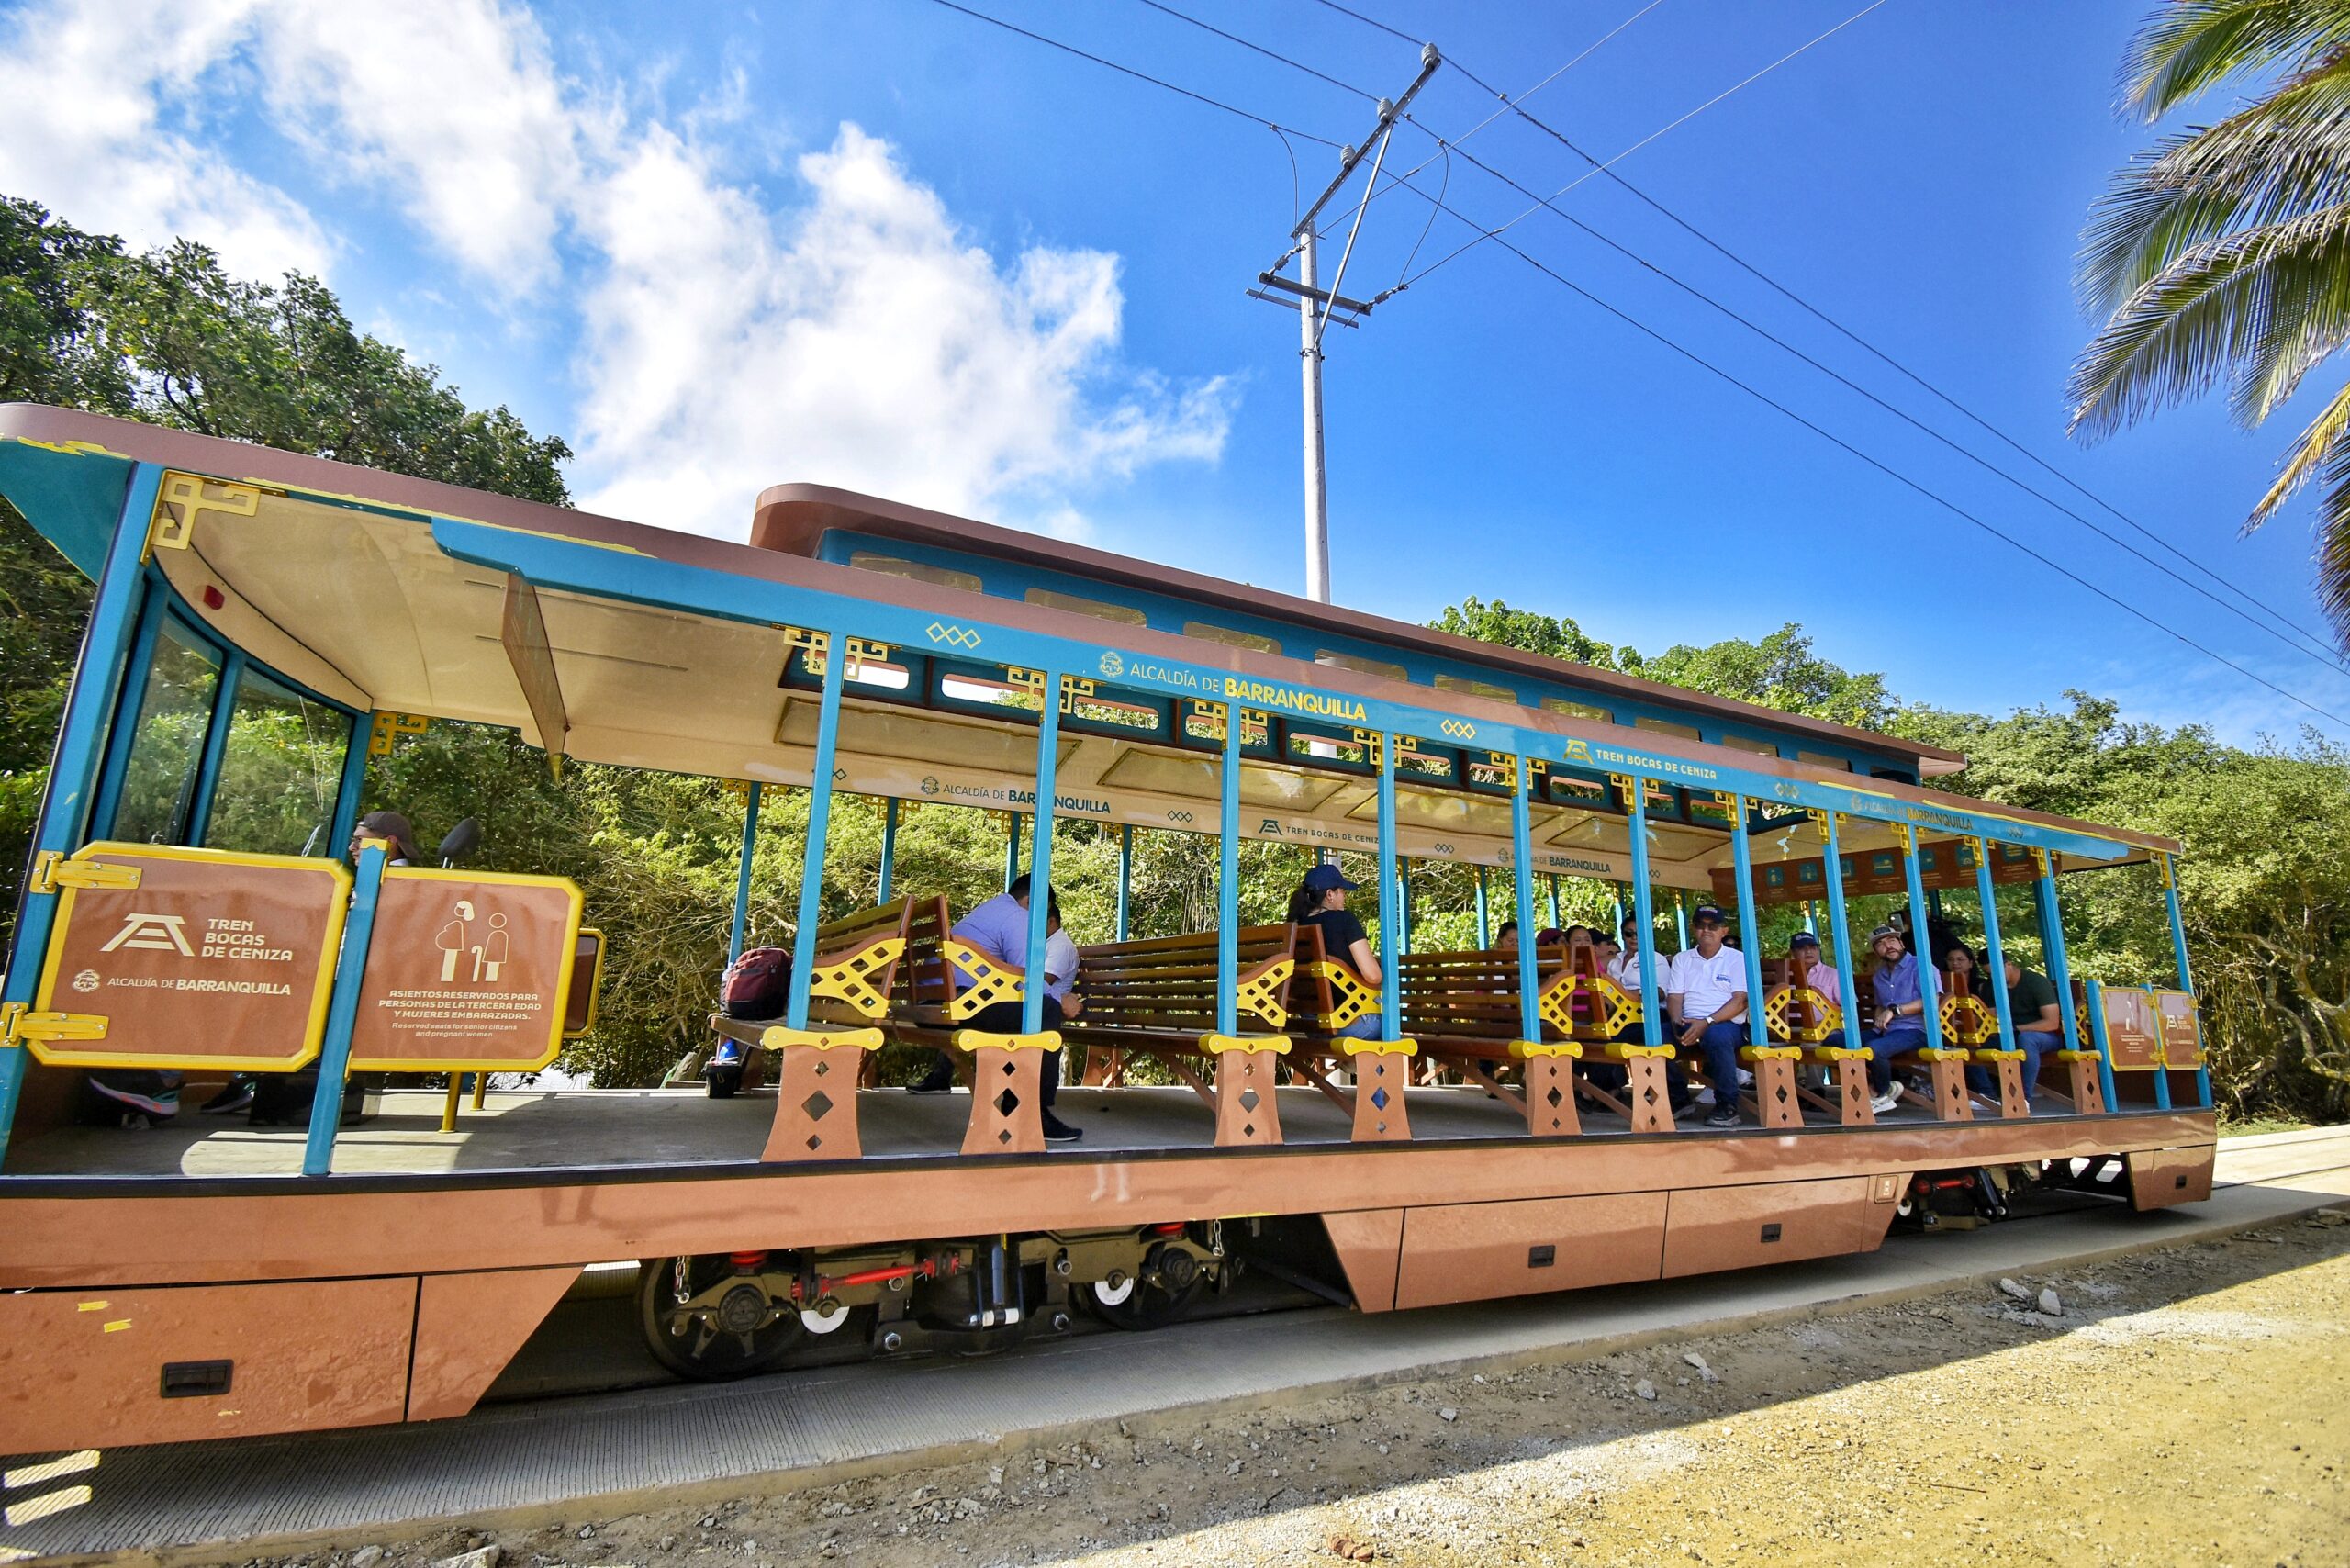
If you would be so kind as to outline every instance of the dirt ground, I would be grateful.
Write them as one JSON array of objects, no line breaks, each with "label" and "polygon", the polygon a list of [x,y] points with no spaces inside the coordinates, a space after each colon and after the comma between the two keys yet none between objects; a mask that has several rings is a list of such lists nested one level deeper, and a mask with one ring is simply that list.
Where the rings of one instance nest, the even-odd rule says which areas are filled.
[{"label": "dirt ground", "polygon": [[[450,1531],[358,1556],[357,1568],[405,1568],[494,1543],[508,1568],[670,1563],[984,1564],[1192,1565],[1368,1561],[1403,1565],[1699,1562],[2321,1565],[2350,1562],[2350,1213],[2335,1211],[2216,1242],[1803,1322],[1508,1373],[1442,1379],[1183,1425],[1111,1428],[1045,1450],[1007,1448],[990,1461],[696,1508],[507,1532]],[[353,1553],[278,1562],[353,1568]]]}]

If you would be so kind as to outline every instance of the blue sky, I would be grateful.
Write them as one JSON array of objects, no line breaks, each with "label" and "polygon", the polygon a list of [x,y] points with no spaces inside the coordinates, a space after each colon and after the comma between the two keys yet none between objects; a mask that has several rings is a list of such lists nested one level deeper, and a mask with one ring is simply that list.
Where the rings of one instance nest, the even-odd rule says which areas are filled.
[{"label": "blue sky", "polygon": [[[0,9],[0,97],[46,107],[0,123],[0,188],[145,243],[180,233],[212,241],[246,272],[320,271],[360,323],[431,360],[476,403],[502,402],[580,449],[571,479],[581,502],[652,522],[740,537],[761,485],[806,478],[896,496],[1287,590],[1303,585],[1295,316],[1245,297],[1337,154],[1272,132],[920,0],[660,7],[427,0],[393,9],[284,0],[39,0]],[[1416,621],[1470,593],[1574,617],[1592,633],[1651,649],[1804,622],[1826,655],[1930,702],[2001,711],[2080,688],[2121,698],[2129,717],[2289,737],[2311,714],[2085,592],[1485,244],[1326,342],[1333,585],[1341,602]],[[2235,530],[2305,409],[2246,434],[2216,404],[2182,409],[2089,449],[2064,435],[2065,370],[2088,332],[2070,284],[2086,207],[2146,132],[2114,114],[2114,66],[2142,5],[1890,1],[1623,160],[1615,172],[2287,616],[2313,627],[2306,507],[2246,541]],[[1365,0],[1358,7],[1518,93],[1639,13],[1527,106],[1603,158],[1621,151],[1859,10],[1864,0],[1460,6]],[[1542,262],[1891,465],[2288,690],[2350,716],[2350,679],[2291,653],[1543,211],[1510,233]],[[1132,1],[974,0],[982,10],[1335,141],[1368,129],[1361,99]],[[2053,482],[1603,178],[1561,198],[1576,218],[2047,490]],[[1371,93],[1397,93],[1417,69],[1414,48],[1308,0],[1169,4]],[[1432,209],[1398,191],[1371,204],[1346,288],[1360,297],[1397,281]],[[1588,167],[1555,140],[1505,115],[1464,148],[1546,195]],[[1484,224],[1519,214],[1528,200],[1458,159],[1413,178]],[[1458,139],[1495,105],[1449,67],[1414,106],[1426,127]],[[1406,127],[1390,166],[1419,163],[1435,143]],[[1470,233],[1437,217],[1423,264]]]}]

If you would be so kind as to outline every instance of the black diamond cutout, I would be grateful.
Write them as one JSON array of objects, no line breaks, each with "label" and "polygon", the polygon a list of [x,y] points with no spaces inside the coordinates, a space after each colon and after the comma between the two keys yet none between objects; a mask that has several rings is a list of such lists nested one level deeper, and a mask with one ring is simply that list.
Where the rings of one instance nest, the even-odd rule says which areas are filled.
[{"label": "black diamond cutout", "polygon": [[1554,1109],[1561,1104],[1563,1098],[1561,1091],[1555,1084],[1549,1090],[1547,1097],[1548,1102]]},{"label": "black diamond cutout", "polygon": [[1255,1090],[1251,1089],[1243,1091],[1239,1096],[1239,1103],[1245,1111],[1253,1112],[1259,1103],[1259,1097]]},{"label": "black diamond cutout", "polygon": [[1001,1115],[1009,1118],[1020,1103],[1019,1097],[1009,1088],[1005,1088],[996,1098],[994,1103]]},{"label": "black diamond cutout", "polygon": [[1255,1129],[1253,1123],[1244,1125],[1244,1137],[1254,1137]]},{"label": "black diamond cutout", "polygon": [[1008,1077],[1015,1071],[1015,1063],[1007,1056],[1002,1068],[1002,1073]]},{"label": "black diamond cutout", "polygon": [[830,1068],[830,1062],[820,1058],[813,1070],[816,1076],[822,1077],[829,1073]]},{"label": "black diamond cutout", "polygon": [[1012,1139],[1012,1135],[1007,1128],[999,1132],[999,1143],[1008,1144]]},{"label": "black diamond cutout", "polygon": [[819,1090],[803,1102],[802,1109],[811,1119],[819,1121],[834,1108],[834,1103]]},{"label": "black diamond cutout", "polygon": [[807,1147],[812,1152],[821,1147],[822,1140],[820,1137],[811,1136],[807,1140]]}]

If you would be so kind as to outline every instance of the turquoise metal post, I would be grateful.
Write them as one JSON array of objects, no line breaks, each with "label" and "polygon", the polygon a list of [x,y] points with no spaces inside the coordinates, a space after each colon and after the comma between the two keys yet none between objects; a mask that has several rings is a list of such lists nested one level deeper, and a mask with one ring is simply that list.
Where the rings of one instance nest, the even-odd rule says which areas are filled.
[{"label": "turquoise metal post", "polygon": [[[1676,925],[1678,950],[1686,950],[1689,946],[1688,927],[1685,902],[1683,893],[1677,889],[1673,896]],[[1644,822],[1645,812],[1643,804],[1642,816]]]},{"label": "turquoise metal post", "polygon": [[1044,1027],[1044,967],[1049,902],[1053,829],[1061,711],[1059,670],[1048,668],[1043,671],[1035,786],[1035,807],[1031,827],[1030,861],[1031,893],[1024,967],[1029,980],[1024,996],[1022,1032],[1034,1035]]},{"label": "turquoise metal post", "polygon": [[1803,930],[1816,937],[1818,934],[1816,902],[1807,899],[1803,902],[1804,920]]},{"label": "turquoise metal post", "polygon": [[2116,1081],[2111,1063],[2105,1006],[2101,981],[2090,978],[2084,982],[2093,1047],[2099,1052],[2098,1070],[2101,1088],[2108,1110],[2120,1110]]},{"label": "turquoise metal post", "polygon": [[1408,861],[1399,858],[1395,865],[1393,878],[1396,900],[1396,937],[1393,952],[1398,955],[1413,952],[1413,927]]},{"label": "turquoise metal post", "polygon": [[877,903],[890,903],[894,882],[894,860],[901,806],[900,801],[894,795],[885,800]]},{"label": "turquoise metal post", "polygon": [[1608,932],[1612,935],[1619,932],[1624,917],[1624,901],[1618,896],[1612,901],[1612,923]]},{"label": "turquoise metal post", "polygon": [[[2165,852],[2161,857],[2161,872],[2174,947],[2178,988],[2192,998],[2195,993],[2190,972],[2181,902],[2177,887],[2176,857]],[[2199,1065],[2196,1073],[2199,1105],[2209,1109],[2213,1103],[2208,1065]]]},{"label": "turquoise metal post", "polygon": [[374,728],[374,716],[366,711],[352,716],[352,738],[347,750],[335,808],[325,850],[328,857],[341,856],[355,830],[369,761]]},{"label": "turquoise metal post", "polygon": [[[1651,1048],[1662,1043],[1662,1023],[1657,974],[1646,812],[1646,786],[1640,778],[1631,778],[1621,781],[1629,793],[1628,834],[1632,864],[1636,913],[1641,931],[1639,954],[1642,1043]],[[1675,903],[1678,913],[1682,899],[1676,891]]]},{"label": "turquoise metal post", "polygon": [[[82,643],[31,846],[32,853],[69,853],[80,846],[92,791],[106,752],[106,726],[126,664],[144,588],[140,558],[162,476],[161,468],[140,464],[133,471]],[[6,971],[5,1000],[30,1007],[50,936],[57,902],[55,894],[23,894]],[[28,1059],[27,1047],[0,1046],[0,1159],[5,1153]]]},{"label": "turquoise metal post", "polygon": [[[1530,760],[1521,756],[1515,759],[1516,775],[1512,811],[1513,853],[1513,880],[1518,937],[1520,1039],[1538,1043],[1541,1038],[1539,1000],[1540,979],[1532,939],[1533,888],[1532,884],[1529,784]],[[1482,929],[1485,913],[1482,869],[1479,883],[1480,946],[1486,946]]]},{"label": "turquoise metal post", "polygon": [[[2004,971],[2004,953],[1987,842],[1978,840],[1974,844],[1978,897],[1982,911],[1988,983],[1993,992],[1998,1028],[2000,1050],[2015,1050],[2015,1031]],[[2027,1098],[2035,1086],[2025,1084]]]},{"label": "turquoise metal post", "polygon": [[[119,810],[120,799],[155,647],[168,610],[164,595],[141,593],[143,605],[118,693],[111,701],[115,719],[92,792],[87,821],[89,837],[95,839],[110,836]],[[147,570],[141,569],[142,588],[148,580]]]},{"label": "turquoise metal post", "polygon": [[1237,1034],[1237,959],[1238,920],[1238,828],[1241,738],[1244,725],[1242,711],[1236,702],[1227,706],[1220,776],[1216,1005],[1214,1031],[1228,1036]]},{"label": "turquoise metal post", "polygon": [[1939,922],[1944,919],[1940,889],[1927,892],[1927,907],[1931,920]]},{"label": "turquoise metal post", "polygon": [[1004,872],[1004,887],[1007,891],[1020,873],[1020,819],[1015,812],[1006,812],[1007,841]]},{"label": "turquoise metal post", "polygon": [[[792,969],[786,1019],[788,1028],[803,1031],[807,1026],[810,1005],[809,990],[815,954],[815,934],[821,923],[821,903],[834,770],[841,700],[846,665],[844,633],[836,628],[827,632],[827,655],[811,770],[800,890],[792,941]],[[751,860],[744,856],[746,872]]]},{"label": "turquoise metal post", "polygon": [[1130,921],[1130,903],[1134,846],[1134,828],[1132,824],[1122,824],[1120,829],[1115,913],[1115,940],[1123,942],[1129,939]]},{"label": "turquoise metal post", "polygon": [[763,785],[754,780],[747,786],[745,813],[739,858],[737,889],[731,918],[728,959],[730,965],[740,957],[745,944],[748,909],[751,892],[755,843],[762,805]]},{"label": "turquoise metal post", "polygon": [[1762,981],[1760,925],[1754,893],[1751,846],[1747,831],[1748,814],[1746,797],[1733,794],[1729,797],[1733,822],[1731,832],[1740,940],[1747,983],[1747,1034],[1750,1046],[1760,1049],[1769,1046],[1768,1024],[1763,1004],[1765,993]]},{"label": "turquoise metal post", "polygon": [[2045,956],[2046,972],[2059,1000],[2060,1039],[2064,1048],[2074,1048],[2076,1039],[2072,986],[2057,891],[2050,857],[2035,850],[2035,859],[2039,873],[2034,888]]},{"label": "turquoise metal post", "polygon": [[[1484,868],[1479,867],[1476,871],[1474,904],[1476,945],[1481,951],[1493,946],[1488,902],[1487,875]],[[1524,851],[1520,849],[1521,858],[1518,864],[1522,867]]]},{"label": "turquoise metal post", "polygon": [[1394,776],[1395,733],[1386,732],[1381,737],[1377,808],[1379,917],[1382,944],[1387,949],[1382,962],[1382,1039],[1391,1041],[1400,1038],[1400,957],[1405,950],[1408,935],[1400,928],[1409,916],[1401,908],[1402,881],[1396,854],[1396,803]]},{"label": "turquoise metal post", "polygon": [[200,846],[205,845],[230,728],[237,692],[248,657],[241,649],[230,648],[226,655],[216,690],[184,838],[187,845]]},{"label": "turquoise metal post", "polygon": [[1548,878],[1548,924],[1555,929],[1560,924],[1560,901],[1559,878],[1555,873]]},{"label": "turquoise metal post", "polygon": [[1832,812],[1819,813],[1824,825],[1824,873],[1830,924],[1834,934],[1835,963],[1839,982],[1845,1049],[1863,1049],[1851,947],[1852,934],[1848,920],[1842,881],[1842,863],[1839,846],[1838,815]]},{"label": "turquoise metal post", "polygon": [[1908,943],[1917,960],[1921,1002],[1921,1015],[1928,1048],[1941,1048],[1942,1042],[1933,958],[1921,950],[1930,943],[1921,913],[1928,907],[1923,890],[1915,829],[1905,827],[1903,857],[1912,923]]},{"label": "turquoise metal post", "polygon": [[333,1145],[341,1118],[352,1039],[386,857],[382,846],[372,845],[361,851],[355,873],[353,892],[338,954],[306,1138],[303,1173],[309,1178],[330,1174]]}]

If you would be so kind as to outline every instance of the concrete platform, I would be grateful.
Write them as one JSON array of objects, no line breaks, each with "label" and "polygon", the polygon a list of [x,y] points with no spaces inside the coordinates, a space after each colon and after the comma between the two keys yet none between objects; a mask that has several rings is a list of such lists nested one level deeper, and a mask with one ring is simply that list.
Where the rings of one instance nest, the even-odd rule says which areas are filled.
[{"label": "concrete platform", "polygon": [[1953,1235],[1893,1238],[1879,1254],[1647,1285],[1382,1316],[1320,1309],[1184,1326],[1153,1335],[1093,1337],[1041,1343],[988,1361],[848,1365],[733,1384],[679,1386],[493,1407],[459,1421],[211,1445],[116,1450],[82,1473],[10,1484],[9,1504],[86,1482],[88,1502],[0,1529],[0,1551],[90,1559],[138,1550],[162,1561],[245,1560],[264,1550],[357,1545],[445,1522],[531,1524],[548,1518],[694,1504],[915,1464],[950,1462],[1109,1420],[1199,1420],[1207,1406],[1285,1401],[1449,1371],[1590,1356],[1655,1339],[1899,1299],[2001,1273],[2031,1273],[2218,1236],[2350,1200],[2350,1128],[2231,1140],[2220,1151],[2221,1186],[2208,1204],[2142,1215],[2110,1204]]},{"label": "concrete platform", "polygon": [[[334,1164],[337,1173],[422,1174],[759,1159],[776,1111],[772,1093],[712,1101],[700,1090],[492,1092],[480,1112],[464,1103],[454,1133],[440,1131],[444,1096],[441,1091],[393,1091],[383,1095],[381,1114],[338,1133]],[[137,1131],[65,1126],[21,1139],[8,1151],[10,1174],[223,1177],[298,1175],[307,1136],[303,1129],[251,1126],[241,1117],[207,1117],[190,1107],[168,1126]],[[1214,1118],[1189,1088],[1132,1086],[1115,1089],[1063,1088],[1058,1114],[1083,1130],[1082,1153],[1214,1147]],[[920,1096],[888,1088],[859,1093],[858,1111],[863,1148],[868,1157],[957,1157],[970,1114],[968,1092]],[[1523,1137],[1524,1116],[1481,1088],[1464,1086],[1413,1087],[1408,1101],[1416,1142]],[[1277,1092],[1285,1144],[1344,1146],[1352,1138],[1349,1118],[1316,1089],[1293,1085]],[[1624,1118],[1587,1108],[1582,1121],[1587,1136],[1628,1133]],[[1880,1120],[1887,1124],[1930,1124],[1930,1113],[1906,1104]],[[2034,1104],[2041,1114],[2065,1112],[2064,1103],[2044,1096]]]}]

